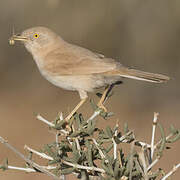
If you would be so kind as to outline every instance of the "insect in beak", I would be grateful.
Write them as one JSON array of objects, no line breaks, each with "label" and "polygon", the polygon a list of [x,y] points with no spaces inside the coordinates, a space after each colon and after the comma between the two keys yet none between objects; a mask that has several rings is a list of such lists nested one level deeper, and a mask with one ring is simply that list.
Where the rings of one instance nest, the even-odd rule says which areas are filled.
[{"label": "insect in beak", "polygon": [[9,43],[10,45],[14,45],[15,43],[15,41],[20,41],[27,42],[29,39],[26,37],[19,35],[14,35],[14,33],[10,39],[9,38]]}]

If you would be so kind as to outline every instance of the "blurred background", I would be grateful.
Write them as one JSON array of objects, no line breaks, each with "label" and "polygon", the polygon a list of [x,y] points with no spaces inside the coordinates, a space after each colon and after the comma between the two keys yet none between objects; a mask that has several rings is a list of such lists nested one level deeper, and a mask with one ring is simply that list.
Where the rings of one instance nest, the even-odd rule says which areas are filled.
[{"label": "blurred background", "polygon": [[[64,112],[65,116],[79,101],[79,93],[63,90],[52,85],[41,76],[31,56],[20,43],[16,43],[15,46],[9,46],[8,40],[12,33],[13,25],[15,28],[15,32],[18,33],[29,27],[38,26],[45,26],[51,28],[66,40],[73,43],[87,48],[118,60],[124,65],[140,69],[146,71],[165,74],[171,77],[171,81],[165,84],[157,84],[125,79],[123,84],[114,88],[114,95],[106,104],[109,111],[113,111],[115,115],[107,121],[100,118],[98,123],[102,126],[108,125],[113,126],[119,118],[121,129],[126,121],[130,129],[134,130],[137,138],[143,141],[151,142],[151,130],[153,115],[154,112],[160,112],[159,121],[163,124],[168,134],[168,128],[171,124],[178,128],[180,124],[179,118],[180,116],[180,55],[180,0],[175,0],[171,1],[167,0],[151,0],[147,1],[137,0],[100,0],[96,1],[84,0],[31,0],[27,1],[21,0],[0,0],[0,25],[1,29],[0,38],[0,80],[1,84],[0,89],[0,136],[5,138],[22,152],[25,143],[35,149],[40,149],[41,145],[54,141],[54,135],[47,132],[48,129],[46,125],[36,120],[35,114],[39,113],[50,121],[54,120],[59,112]],[[167,172],[171,169],[173,165],[179,163],[179,157],[180,145],[176,142],[171,150],[166,151],[161,163],[161,167]],[[13,179],[23,180],[28,179],[38,180],[42,178],[45,180],[50,178],[40,174],[28,174],[15,171],[0,172],[0,179],[8,180]],[[0,163],[8,156],[10,165],[24,166],[24,162],[0,143]],[[89,101],[80,110],[87,118],[92,112]],[[180,172],[176,172],[172,179],[178,179]],[[89,96],[96,101],[98,100],[94,93]]]}]

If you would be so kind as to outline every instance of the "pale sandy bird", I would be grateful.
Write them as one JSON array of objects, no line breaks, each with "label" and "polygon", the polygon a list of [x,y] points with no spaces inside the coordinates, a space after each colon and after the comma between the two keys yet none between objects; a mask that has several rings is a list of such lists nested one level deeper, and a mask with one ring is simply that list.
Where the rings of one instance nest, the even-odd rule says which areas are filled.
[{"label": "pale sandy bird", "polygon": [[[69,43],[64,40],[50,29],[43,27],[34,27],[23,31],[21,35],[13,35],[10,39],[10,44],[14,44],[14,40],[22,41],[27,49],[32,55],[42,75],[49,81],[53,84],[64,89],[75,91],[78,91],[81,99],[80,103],[76,106],[72,112],[67,116],[66,120],[69,120],[72,116],[77,110],[85,101],[88,97],[87,92],[93,92],[94,89],[110,85],[119,81],[124,77],[129,78],[157,83],[166,82],[170,78],[164,75],[145,72],[129,68],[124,66],[119,62],[115,61],[114,59],[108,58],[100,54],[96,53],[84,48]],[[103,104],[108,89],[107,88],[98,104],[100,108],[106,109]]]}]

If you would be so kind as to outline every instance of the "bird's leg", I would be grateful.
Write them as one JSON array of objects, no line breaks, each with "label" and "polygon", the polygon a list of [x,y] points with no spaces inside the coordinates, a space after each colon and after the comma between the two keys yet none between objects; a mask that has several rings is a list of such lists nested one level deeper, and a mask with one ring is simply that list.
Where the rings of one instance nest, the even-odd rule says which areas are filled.
[{"label": "bird's leg", "polygon": [[85,99],[81,99],[81,100],[77,105],[65,119],[67,121],[69,121],[73,115],[84,103],[87,99],[88,98],[83,98]]},{"label": "bird's leg", "polygon": [[81,100],[77,105],[72,111],[65,119],[67,122],[70,120],[73,115],[84,103],[86,101],[88,97],[86,92],[82,90],[78,90]]},{"label": "bird's leg", "polygon": [[110,91],[111,88],[112,90],[112,87],[110,86],[108,86],[103,93],[100,100],[99,101],[97,105],[98,107],[102,109],[106,112],[107,112],[107,110],[105,106],[104,105],[105,99],[106,101],[107,96]]},{"label": "bird's leg", "polygon": [[105,102],[108,98],[108,96],[111,91],[115,85],[118,85],[122,83],[122,81],[118,81],[110,85],[108,85],[103,93],[103,94],[99,102],[98,103],[98,107],[101,108],[106,112],[107,112],[107,110],[105,106],[104,105]]}]

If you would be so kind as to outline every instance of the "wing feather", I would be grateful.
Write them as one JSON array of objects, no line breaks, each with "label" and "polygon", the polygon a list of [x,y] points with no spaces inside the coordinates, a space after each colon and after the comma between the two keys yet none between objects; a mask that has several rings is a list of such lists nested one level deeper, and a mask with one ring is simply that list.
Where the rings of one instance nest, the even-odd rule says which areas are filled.
[{"label": "wing feather", "polygon": [[53,51],[52,51],[45,56],[44,66],[46,70],[47,71],[56,75],[87,75],[94,74],[103,73],[114,70],[117,66],[117,62],[112,59],[103,57],[96,54],[92,52],[85,49],[80,49],[80,51],[79,51],[72,49],[72,51],[68,49],[63,51],[61,49],[57,49]]}]

